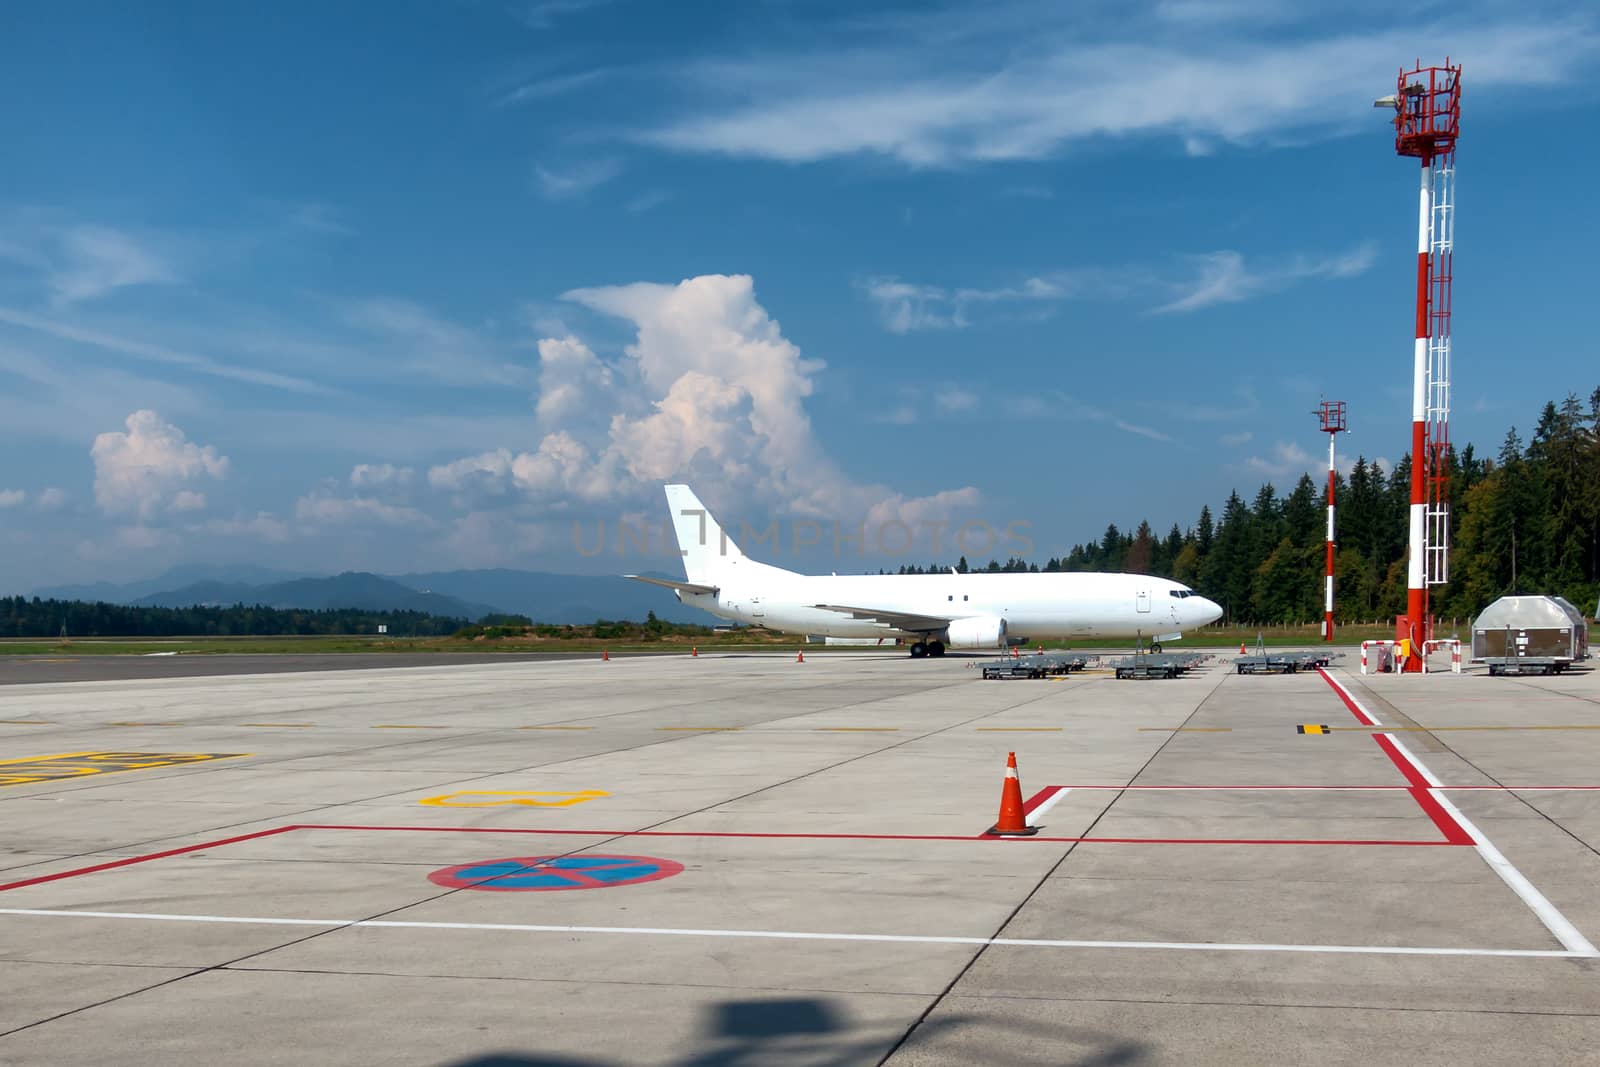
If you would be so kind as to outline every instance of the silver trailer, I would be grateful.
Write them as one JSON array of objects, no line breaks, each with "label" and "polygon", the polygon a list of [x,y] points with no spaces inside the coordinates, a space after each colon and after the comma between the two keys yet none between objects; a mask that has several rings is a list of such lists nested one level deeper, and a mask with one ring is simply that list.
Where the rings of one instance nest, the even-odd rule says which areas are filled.
[{"label": "silver trailer", "polygon": [[1505,596],[1494,602],[1473,621],[1471,662],[1488,664],[1490,674],[1543,674],[1558,673],[1571,665],[1588,657],[1588,625],[1579,609],[1559,596]]}]

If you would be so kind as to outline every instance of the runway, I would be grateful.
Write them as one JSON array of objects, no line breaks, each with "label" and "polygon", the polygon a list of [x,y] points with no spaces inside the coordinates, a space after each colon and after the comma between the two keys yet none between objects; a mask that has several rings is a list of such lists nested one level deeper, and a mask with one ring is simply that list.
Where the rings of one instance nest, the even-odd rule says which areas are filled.
[{"label": "runway", "polygon": [[[971,661],[854,653],[551,660],[8,685],[0,701],[0,1061],[8,1065],[365,1062],[486,1067],[612,1067],[623,1064],[1128,1064],[1600,1062],[1600,673],[1517,680],[1468,676],[1235,675],[1226,659],[1181,679],[980,681]],[[1007,752],[1016,752],[1035,837],[990,838]]]}]

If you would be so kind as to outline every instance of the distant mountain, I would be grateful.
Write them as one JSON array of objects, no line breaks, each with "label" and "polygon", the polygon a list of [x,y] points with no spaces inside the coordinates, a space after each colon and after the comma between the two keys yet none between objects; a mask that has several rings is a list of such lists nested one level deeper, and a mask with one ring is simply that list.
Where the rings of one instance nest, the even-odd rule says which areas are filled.
[{"label": "distant mountain", "polygon": [[307,577],[304,572],[281,571],[252,564],[182,564],[174,567],[153,578],[122,584],[104,582],[36,588],[29,594],[45,599],[76,600],[122,604],[129,604],[144,597],[200,583],[220,583],[247,586],[267,585]]},{"label": "distant mountain", "polygon": [[507,611],[528,616],[536,621],[557,624],[593,623],[598,618],[644,620],[649,612],[666,621],[707,624],[718,621],[708,613],[682,605],[669,590],[613,576],[571,575],[507,569],[487,569],[403,574],[394,579],[410,586],[465,599],[487,601],[501,605]]},{"label": "distant mountain", "polygon": [[48,598],[166,607],[225,606],[242,603],[284,608],[359,608],[371,610],[412,610],[476,620],[487,614],[512,613],[555,624],[586,624],[601,618],[643,620],[651,612],[666,621],[707,624],[718,621],[707,613],[682,605],[669,590],[608,575],[571,575],[508,569],[461,570],[385,576],[355,571],[331,577],[310,577],[249,565],[231,566],[189,565],[175,568],[154,579],[126,584],[99,583],[36,589],[32,595]]},{"label": "distant mountain", "polygon": [[295,608],[311,610],[350,608],[380,611],[411,611],[476,620],[486,615],[506,613],[508,609],[434,592],[423,592],[385,577],[365,572],[348,572],[327,578],[303,578],[263,585],[211,581],[194,583],[181,588],[151,594],[132,601],[135,606],[182,607],[196,605],[260,604],[272,608]]}]

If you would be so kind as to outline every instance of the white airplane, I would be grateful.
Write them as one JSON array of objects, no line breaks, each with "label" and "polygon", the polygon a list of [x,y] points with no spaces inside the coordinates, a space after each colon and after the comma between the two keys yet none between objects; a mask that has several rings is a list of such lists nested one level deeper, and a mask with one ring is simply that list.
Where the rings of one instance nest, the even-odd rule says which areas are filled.
[{"label": "white airplane", "polygon": [[1176,581],[1141,575],[1106,573],[959,573],[919,575],[804,575],[752,560],[730,539],[687,485],[664,486],[688,580],[682,582],[629,574],[625,577],[672,589],[680,601],[720,617],[796,634],[909,639],[912,657],[942,656],[946,649],[996,649],[1031,640],[1100,637],[1145,638],[1157,642],[1179,639],[1184,630],[1208,624],[1221,616],[1222,608]]}]

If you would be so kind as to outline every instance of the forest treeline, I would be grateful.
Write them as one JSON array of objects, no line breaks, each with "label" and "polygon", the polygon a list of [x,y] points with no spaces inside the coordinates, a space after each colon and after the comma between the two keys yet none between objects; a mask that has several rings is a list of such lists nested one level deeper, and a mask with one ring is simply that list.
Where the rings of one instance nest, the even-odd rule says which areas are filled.
[{"label": "forest treeline", "polygon": [[[467,625],[467,620],[410,611],[372,611],[356,609],[305,610],[253,606],[165,608],[18,597],[0,598],[0,637],[55,638],[64,633],[70,637],[263,636],[376,634],[380,625],[387,626],[390,636],[449,636]],[[509,617],[504,621],[527,622],[520,617]],[[502,620],[496,617],[484,620],[490,623]]]},{"label": "forest treeline", "polygon": [[[1574,394],[1545,406],[1526,444],[1513,426],[1495,457],[1479,456],[1472,445],[1449,453],[1451,516],[1450,582],[1431,591],[1434,615],[1467,619],[1498,597],[1512,592],[1562,595],[1588,612],[1600,596],[1600,388],[1596,388],[1586,405]],[[1326,484],[1304,473],[1286,494],[1268,482],[1248,502],[1235,490],[1216,513],[1207,505],[1187,530],[1175,523],[1163,537],[1144,520],[1130,533],[1111,524],[1098,542],[1080,545],[1042,565],[1014,559],[977,568],[992,571],[1122,571],[1152,574],[1184,582],[1223,605],[1231,622],[1311,622],[1322,618]],[[1336,479],[1336,617],[1341,621],[1370,621],[1401,615],[1406,609],[1406,560],[1411,459],[1408,455],[1389,471],[1363,457]],[[908,566],[900,573],[945,569]],[[969,570],[964,558],[955,569]]]}]

